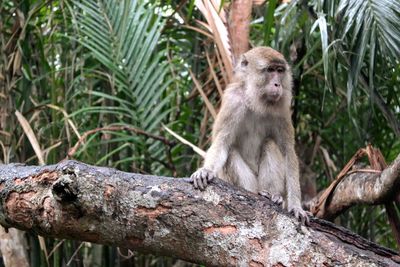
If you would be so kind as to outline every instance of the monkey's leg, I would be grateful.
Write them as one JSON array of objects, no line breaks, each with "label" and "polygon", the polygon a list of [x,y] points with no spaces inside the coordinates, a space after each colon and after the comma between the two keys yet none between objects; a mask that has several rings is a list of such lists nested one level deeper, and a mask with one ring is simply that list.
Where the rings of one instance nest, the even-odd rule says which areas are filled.
[{"label": "monkey's leg", "polygon": [[283,203],[283,197],[279,194],[272,194],[269,192],[265,190],[263,190],[257,193],[262,196],[267,198],[276,204],[282,207]]},{"label": "monkey's leg", "polygon": [[231,152],[227,165],[224,169],[224,171],[221,176],[221,179],[226,180],[229,182],[233,182],[234,184],[254,193],[258,193],[258,185],[257,178],[254,173],[249,166],[243,159],[239,152],[233,149],[232,148]]},{"label": "monkey's leg", "polygon": [[285,189],[284,166],[285,162],[283,156],[275,142],[269,140],[265,145],[260,160],[258,180],[260,192],[259,193],[264,196],[268,198],[279,205],[282,205],[285,194]]}]

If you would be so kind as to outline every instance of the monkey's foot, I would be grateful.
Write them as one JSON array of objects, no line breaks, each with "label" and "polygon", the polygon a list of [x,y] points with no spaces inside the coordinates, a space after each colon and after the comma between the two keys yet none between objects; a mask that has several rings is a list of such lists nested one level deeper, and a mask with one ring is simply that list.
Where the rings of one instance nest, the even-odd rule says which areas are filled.
[{"label": "monkey's foot", "polygon": [[294,208],[289,208],[289,212],[293,213],[295,217],[299,220],[300,220],[303,225],[308,225],[310,224],[310,220],[309,217],[312,216],[312,213],[304,210],[300,207],[292,207]]},{"label": "monkey's foot", "polygon": [[209,170],[204,168],[201,168],[199,169],[191,175],[191,178],[193,182],[194,186],[194,188],[202,190],[206,189],[205,188],[216,176],[213,172]]},{"label": "monkey's foot", "polygon": [[279,194],[272,194],[269,192],[265,190],[261,191],[260,190],[259,195],[260,195],[267,198],[276,204],[279,204],[277,205],[282,206],[283,201],[283,197]]}]

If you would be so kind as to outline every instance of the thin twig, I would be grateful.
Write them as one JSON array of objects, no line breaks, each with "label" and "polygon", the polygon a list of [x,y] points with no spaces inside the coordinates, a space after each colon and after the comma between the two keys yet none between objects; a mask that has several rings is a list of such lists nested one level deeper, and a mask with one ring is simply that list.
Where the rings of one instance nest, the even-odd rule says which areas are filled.
[{"label": "thin twig", "polygon": [[69,266],[72,262],[72,261],[75,257],[81,248],[83,246],[84,242],[81,242],[77,249],[75,251],[66,265]]}]

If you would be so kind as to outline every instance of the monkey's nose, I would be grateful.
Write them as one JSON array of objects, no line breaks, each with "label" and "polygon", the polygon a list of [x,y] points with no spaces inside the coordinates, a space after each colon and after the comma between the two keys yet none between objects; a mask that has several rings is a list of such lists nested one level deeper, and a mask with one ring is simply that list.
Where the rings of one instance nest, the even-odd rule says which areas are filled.
[{"label": "monkey's nose", "polygon": [[282,86],[278,83],[273,84],[276,86],[274,87],[278,87]]}]

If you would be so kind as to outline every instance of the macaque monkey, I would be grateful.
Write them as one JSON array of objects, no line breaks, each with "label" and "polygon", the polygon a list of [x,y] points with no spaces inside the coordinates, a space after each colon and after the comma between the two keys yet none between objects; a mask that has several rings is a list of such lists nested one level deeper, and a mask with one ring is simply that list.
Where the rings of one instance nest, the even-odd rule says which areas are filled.
[{"label": "macaque monkey", "polygon": [[221,107],[212,129],[212,144],[207,152],[203,166],[191,175],[195,188],[204,189],[210,181],[217,177],[255,193],[259,193],[268,197],[273,201],[285,207],[304,223],[309,221],[307,212],[302,210],[298,160],[295,151],[294,129],[292,125],[290,108],[292,96],[292,77],[290,68],[282,54],[269,47],[257,47],[243,54],[234,70],[234,80],[227,88],[224,93]]}]

